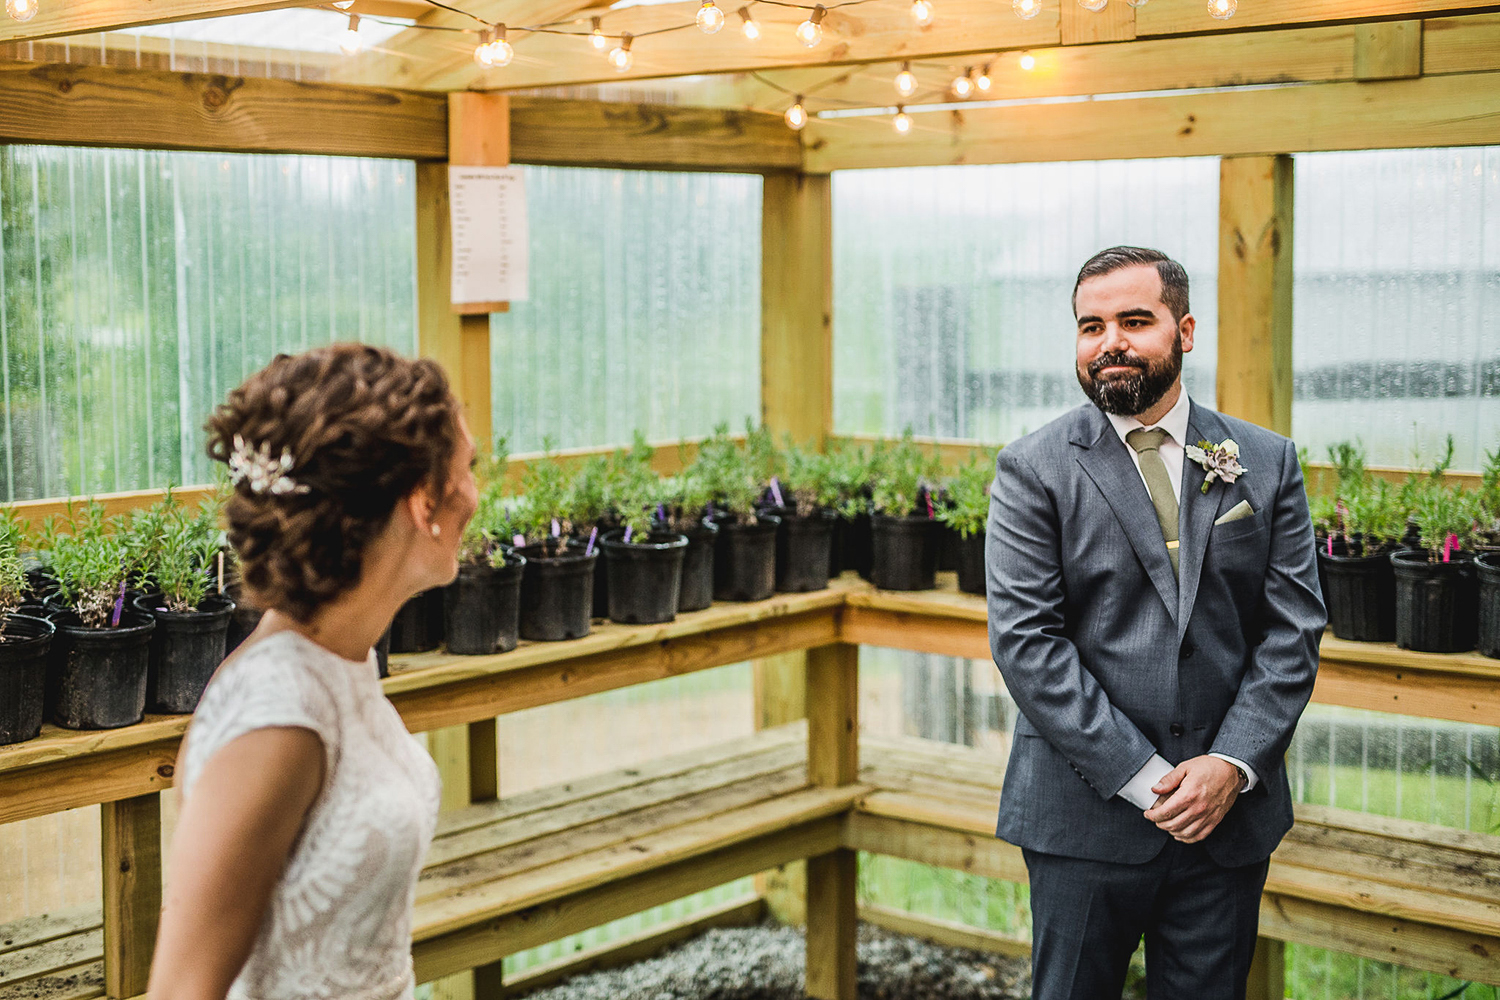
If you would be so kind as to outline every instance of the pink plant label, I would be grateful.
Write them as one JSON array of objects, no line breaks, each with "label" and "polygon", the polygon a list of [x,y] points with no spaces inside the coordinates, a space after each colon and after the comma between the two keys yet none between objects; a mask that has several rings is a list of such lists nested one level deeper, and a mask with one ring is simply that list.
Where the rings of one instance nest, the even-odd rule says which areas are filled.
[{"label": "pink plant label", "polygon": [[553,537],[560,537],[560,525],[557,519],[554,518],[551,523],[551,533]]},{"label": "pink plant label", "polygon": [[525,536],[519,533],[513,536],[513,543],[516,547],[520,547],[526,544]]}]

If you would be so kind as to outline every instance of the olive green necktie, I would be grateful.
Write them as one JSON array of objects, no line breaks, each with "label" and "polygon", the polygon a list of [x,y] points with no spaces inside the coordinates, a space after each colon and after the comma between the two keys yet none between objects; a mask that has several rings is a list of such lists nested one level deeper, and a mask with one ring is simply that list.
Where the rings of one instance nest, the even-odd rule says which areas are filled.
[{"label": "olive green necktie", "polygon": [[1159,453],[1159,447],[1169,436],[1167,431],[1159,428],[1151,430],[1136,428],[1126,435],[1126,442],[1137,452],[1140,470],[1146,483],[1160,526],[1174,574],[1178,573],[1179,559],[1178,524],[1179,506],[1164,462]]}]

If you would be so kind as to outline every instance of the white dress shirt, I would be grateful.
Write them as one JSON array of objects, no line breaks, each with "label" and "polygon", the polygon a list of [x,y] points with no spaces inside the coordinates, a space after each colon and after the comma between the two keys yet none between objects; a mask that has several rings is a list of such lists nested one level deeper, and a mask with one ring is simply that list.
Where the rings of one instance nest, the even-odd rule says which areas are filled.
[{"label": "white dress shirt", "polygon": [[[1186,438],[1190,409],[1190,400],[1185,390],[1181,390],[1176,402],[1160,421],[1149,427],[1133,416],[1106,414],[1139,472],[1140,456],[1125,440],[1129,432],[1140,428],[1165,430],[1168,436],[1160,445],[1158,451],[1174,491],[1181,503]],[[1158,754],[1154,754],[1146,764],[1119,792],[1120,796],[1143,810],[1152,808],[1159,797],[1151,789],[1160,779],[1173,770],[1173,766]],[[1221,753],[1210,754],[1226,761],[1244,771],[1247,779],[1239,791],[1245,792],[1254,788],[1258,782],[1258,776],[1245,762]]]}]

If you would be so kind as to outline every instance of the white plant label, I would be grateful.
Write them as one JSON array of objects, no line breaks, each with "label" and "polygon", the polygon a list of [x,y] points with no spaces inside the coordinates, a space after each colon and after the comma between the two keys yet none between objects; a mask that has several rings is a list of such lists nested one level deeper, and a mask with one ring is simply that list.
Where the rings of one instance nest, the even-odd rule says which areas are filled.
[{"label": "white plant label", "polygon": [[450,298],[454,304],[527,301],[528,295],[528,223],[524,177],[521,167],[449,166],[450,218],[453,252]]}]

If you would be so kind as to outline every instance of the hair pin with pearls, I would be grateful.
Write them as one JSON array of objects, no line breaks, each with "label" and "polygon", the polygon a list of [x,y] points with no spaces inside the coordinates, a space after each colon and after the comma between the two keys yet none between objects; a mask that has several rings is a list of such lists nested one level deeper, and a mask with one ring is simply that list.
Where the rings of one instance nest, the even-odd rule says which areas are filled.
[{"label": "hair pin with pearls", "polygon": [[305,494],[311,491],[307,485],[297,483],[289,474],[294,466],[293,456],[288,448],[284,448],[279,459],[273,459],[270,454],[270,442],[262,442],[258,448],[252,449],[240,434],[235,434],[233,441],[233,450],[228,459],[230,483],[237,484],[244,480],[253,494],[261,495],[268,493],[274,495]]}]

